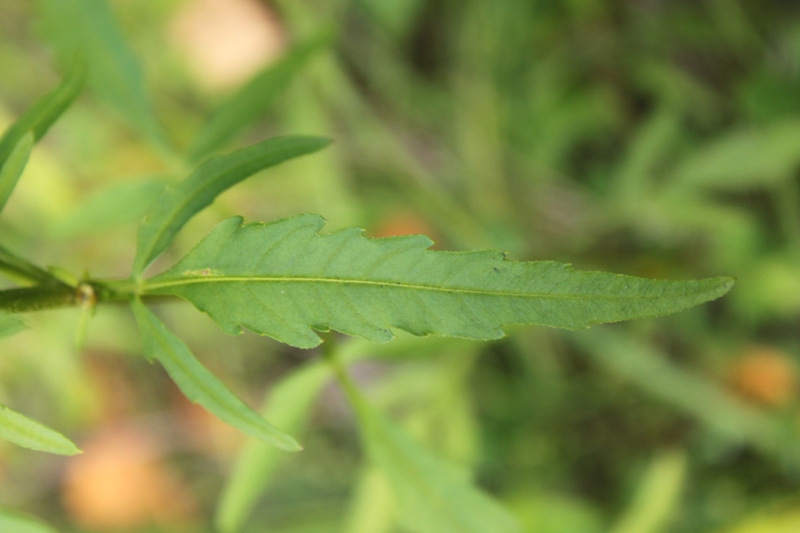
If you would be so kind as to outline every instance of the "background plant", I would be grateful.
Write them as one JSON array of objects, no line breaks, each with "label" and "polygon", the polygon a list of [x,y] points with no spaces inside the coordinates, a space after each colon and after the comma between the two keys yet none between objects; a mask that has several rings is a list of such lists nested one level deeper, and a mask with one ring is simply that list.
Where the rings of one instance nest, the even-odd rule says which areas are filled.
[{"label": "background plant", "polygon": [[[650,4],[447,3],[364,2],[287,3],[277,6],[298,47],[282,64],[272,105],[236,138],[222,134],[232,148],[284,133],[316,133],[337,139],[336,150],[326,150],[239,185],[188,224],[160,266],[171,266],[220,220],[242,213],[250,220],[268,220],[301,212],[321,212],[335,228],[356,224],[380,234],[419,232],[433,235],[442,249],[504,249],[517,259],[556,259],[589,268],[668,278],[695,278],[724,273],[739,276],[738,288],[723,302],[670,317],[568,335],[529,327],[498,343],[403,339],[379,348],[343,341],[341,358],[368,359],[354,367],[356,378],[380,407],[441,457],[472,467],[481,483],[513,510],[526,530],[709,531],[759,527],[747,514],[765,508],[791,526],[795,476],[793,358],[796,342],[796,127],[797,17],[790,6],[748,3]],[[10,121],[59,80],[52,61],[33,61],[55,50],[69,59],[76,35],[90,38],[106,77],[88,73],[88,89],[38,146],[0,224],[4,244],[41,264],[56,262],[67,270],[125,278],[133,261],[135,224],[164,184],[188,175],[188,165],[171,154],[170,146],[188,147],[209,111],[233,93],[202,92],[161,38],[182,3],[112,4],[129,45],[114,40],[114,24],[99,2],[73,3],[89,11],[70,15],[43,1],[36,7],[3,3],[2,92]],[[109,465],[142,473],[154,495],[169,486],[185,509],[138,511],[162,528],[209,528],[206,514],[232,459],[231,447],[199,448],[197,442],[223,442],[224,431],[191,409],[141,358],[135,329],[127,312],[113,307],[97,309],[81,358],[70,352],[79,312],[32,314],[32,330],[4,340],[4,402],[77,438],[83,448],[140,450]],[[385,484],[372,470],[362,471],[353,425],[330,390],[312,411],[303,410],[329,378],[317,363],[295,372],[310,356],[252,336],[228,338],[188,306],[163,304],[158,313],[226,383],[255,403],[270,389],[267,419],[300,438],[308,451],[285,462],[245,449],[271,471],[262,494],[241,480],[256,469],[240,466],[217,520],[235,522],[248,500],[260,502],[244,526],[253,530],[391,530],[392,515]],[[27,509],[60,525],[109,529],[96,499],[88,510],[91,465],[78,459],[57,476],[63,463],[8,447],[2,503]],[[332,21],[340,30],[328,43],[322,26]],[[171,422],[188,410],[195,425]],[[745,391],[751,405],[733,397],[732,390]]]}]

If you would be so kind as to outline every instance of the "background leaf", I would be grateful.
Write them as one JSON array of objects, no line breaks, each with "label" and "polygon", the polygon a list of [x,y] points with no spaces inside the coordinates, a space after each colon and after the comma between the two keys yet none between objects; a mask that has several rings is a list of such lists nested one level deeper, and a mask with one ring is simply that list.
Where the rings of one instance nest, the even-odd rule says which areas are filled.
[{"label": "background leaf", "polygon": [[572,334],[571,339],[594,360],[615,374],[624,378],[654,397],[670,404],[701,422],[707,428],[716,434],[734,443],[746,442],[762,452],[800,467],[800,449],[797,431],[776,416],[772,416],[739,398],[721,386],[689,372],[672,363],[656,349],[634,339],[611,331],[594,330]]},{"label": "background leaf", "polygon": [[31,131],[20,139],[9,155],[5,162],[0,162],[0,212],[1,212],[12,193],[28,161],[34,142],[34,136]]},{"label": "background leaf", "polygon": [[165,179],[152,178],[111,185],[90,197],[70,212],[56,221],[53,226],[52,233],[58,237],[71,237],[94,234],[107,231],[122,225],[138,222],[147,212],[166,185]]},{"label": "background leaf", "polygon": [[176,234],[191,217],[212,203],[219,194],[259,171],[286,161],[321,149],[330,144],[328,140],[316,137],[288,136],[273,138],[206,161],[181,183],[166,188],[156,201],[150,213],[141,226],[138,234],[137,249],[133,270],[134,276],[138,277],[155,258],[166,249]]},{"label": "background leaf", "polygon": [[23,322],[14,316],[5,314],[0,314],[0,338],[6,337],[22,331],[27,327]]},{"label": "background leaf", "polygon": [[0,531],[12,533],[57,533],[57,530],[35,518],[27,516],[17,512],[6,509],[0,509]]},{"label": "background leaf", "polygon": [[330,42],[330,32],[326,31],[304,43],[299,44],[275,64],[269,66],[254,77],[237,92],[221,104],[214,112],[205,126],[199,130],[189,150],[189,159],[196,162],[212,152],[221,148],[238,133],[252,124],[273,105],[275,101],[306,66],[310,60]]},{"label": "background leaf", "polygon": [[[227,533],[238,531],[264,489],[270,482],[279,463],[285,456],[274,447],[259,441],[252,440],[248,442],[238,457],[230,477],[221,495],[216,516],[216,524],[220,531]],[[327,364],[317,362],[299,370],[278,385],[271,391],[266,409],[263,410],[264,416],[288,432],[299,435],[310,413],[310,408],[323,386],[332,376]]]},{"label": "background leaf", "polygon": [[765,127],[745,129],[731,132],[698,150],[684,161],[675,171],[669,187],[698,187],[737,191],[755,187],[765,187],[790,178],[800,164],[800,121],[796,119],[788,119]]},{"label": "background leaf", "polygon": [[343,373],[339,372],[339,379],[357,415],[362,439],[370,459],[385,475],[388,480],[398,504],[398,514],[401,521],[410,531],[437,533],[444,532],[497,533],[518,531],[518,526],[512,516],[494,501],[471,484],[467,472],[442,461],[417,444],[407,435],[372,407]]},{"label": "background leaf", "polygon": [[104,0],[76,0],[68,2],[57,0],[40,0],[44,33],[50,38],[62,56],[71,56],[78,52],[85,54],[88,66],[88,80],[91,88],[146,138],[165,154],[171,154],[169,144],[148,98],[141,68],[118,26],[108,3]]},{"label": "background leaf", "polygon": [[301,449],[294,439],[276,428],[256,413],[235,396],[212,374],[200,364],[183,342],[167,330],[157,317],[138,300],[134,300],[131,305],[143,338],[144,351],[148,358],[159,361],[176,384],[188,399],[200,405],[227,423],[239,429],[245,433],[286,451],[297,451]]},{"label": "background leaf", "polygon": [[80,93],[83,87],[85,75],[85,63],[79,59],[72,62],[71,68],[61,84],[38,100],[5,132],[0,140],[0,167],[2,165],[23,137],[29,132],[33,132],[35,140],[40,140],[52,125],[74,101]]},{"label": "background leaf", "polygon": [[382,343],[394,338],[390,328],[398,328],[417,335],[435,334],[476,339],[495,339],[504,336],[502,326],[512,324],[537,324],[578,330],[591,324],[669,314],[718,297],[730,290],[733,280],[724,278],[690,281],[659,281],[595,272],[572,271],[567,265],[551,262],[526,263],[506,261],[502,252],[449,253],[426,250],[433,242],[423,235],[373,240],[363,237],[359,228],[348,228],[323,236],[318,234],[325,220],[316,215],[302,215],[267,224],[242,225],[242,218],[235,217],[223,223],[172,269],[145,282],[145,293],[180,295],[208,314],[229,334],[237,334],[242,326],[294,346],[310,349],[321,342],[313,330],[332,329]]},{"label": "background leaf", "polygon": [[73,455],[81,452],[69,439],[59,433],[4,406],[0,406],[0,437],[25,448],[62,455]]}]

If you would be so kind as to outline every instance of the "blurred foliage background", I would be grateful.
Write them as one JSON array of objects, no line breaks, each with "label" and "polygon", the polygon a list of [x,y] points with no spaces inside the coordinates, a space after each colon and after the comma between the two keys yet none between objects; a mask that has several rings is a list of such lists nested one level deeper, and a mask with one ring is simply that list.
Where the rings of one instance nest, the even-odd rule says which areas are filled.
[{"label": "blurred foliage background", "polygon": [[[137,1],[83,2],[97,11],[66,30],[53,0],[0,2],[0,127],[5,127],[40,95],[58,83],[66,41],[82,32],[107,44],[119,30],[128,43],[94,50],[106,66],[38,148],[0,223],[3,242],[40,262],[99,277],[127,277],[134,252],[136,224],[163,185],[183,177],[191,166],[183,156],[214,109],[260,71],[284,64],[287,86],[255,98],[269,108],[250,110],[252,126],[229,143],[229,149],[279,134],[319,134],[336,140],[331,148],[252,178],[226,194],[190,223],[152,273],[178,259],[219,221],[237,213],[262,222],[301,212],[321,213],[335,229],[355,223],[374,236],[426,233],[440,249],[503,249],[515,260],[557,259],[575,266],[657,278],[738,277],[734,291],[720,301],[673,316],[568,333],[540,328],[514,328],[503,342],[402,338],[387,346],[371,346],[342,337],[339,344],[360,358],[351,370],[372,401],[436,454],[471,470],[477,483],[515,514],[526,533],[791,532],[800,531],[800,414],[796,387],[800,336],[800,4],[784,0],[471,0],[191,0]],[[82,351],[74,348],[78,311],[45,312],[26,317],[32,329],[2,342],[0,402],[63,431],[81,446],[85,454],[67,460],[0,443],[0,504],[37,514],[66,531],[213,531],[214,516],[245,438],[184,399],[159,368],[145,363],[129,312],[113,306],[98,309]],[[242,532],[396,532],[397,510],[379,476],[364,462],[352,413],[339,389],[322,381],[283,399],[289,405],[309,405],[296,432],[306,451],[277,457],[242,522]],[[160,304],[157,311],[211,369],[253,405],[320,356],[247,333],[232,339],[182,301]],[[299,66],[287,68],[284,58],[309,45]],[[142,72],[142,87],[126,84]],[[117,83],[130,93],[103,89]]]}]

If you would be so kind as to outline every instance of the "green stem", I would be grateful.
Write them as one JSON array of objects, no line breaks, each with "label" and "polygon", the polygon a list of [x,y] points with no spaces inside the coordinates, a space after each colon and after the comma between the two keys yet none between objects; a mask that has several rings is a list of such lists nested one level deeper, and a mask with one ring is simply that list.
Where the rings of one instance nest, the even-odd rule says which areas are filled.
[{"label": "green stem", "polygon": [[162,299],[165,295],[142,295],[142,285],[130,279],[108,280],[85,280],[73,287],[58,280],[54,282],[48,277],[48,282],[37,286],[4,290],[0,290],[0,313],[8,313],[29,312],[76,306],[91,308],[98,303],[120,302],[128,301],[134,296],[149,299]]},{"label": "green stem", "polygon": [[73,306],[79,304],[75,289],[64,284],[12,289],[0,291],[0,312],[14,313],[36,311]]}]

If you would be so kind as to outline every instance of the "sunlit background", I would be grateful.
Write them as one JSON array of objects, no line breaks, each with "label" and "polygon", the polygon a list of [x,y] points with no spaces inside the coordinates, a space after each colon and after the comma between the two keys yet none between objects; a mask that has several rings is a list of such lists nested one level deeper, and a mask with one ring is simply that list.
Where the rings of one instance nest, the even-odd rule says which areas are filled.
[{"label": "sunlit background", "polygon": [[[738,278],[734,290],[721,300],[676,315],[572,332],[517,326],[498,342],[402,338],[384,347],[337,337],[339,348],[358,360],[351,371],[374,405],[436,455],[471,472],[477,484],[516,516],[524,533],[787,533],[800,531],[800,415],[797,392],[800,314],[800,3],[784,0],[283,0],[110,0],[115,25],[97,0],[83,0],[97,15],[73,24],[58,16],[57,0],[0,0],[0,130],[61,79],[71,38],[89,32],[110,66],[94,74],[82,96],[40,143],[0,222],[2,244],[78,276],[127,277],[134,256],[136,226],[163,185],[183,178],[195,164],[183,155],[218,105],[266,68],[286,68],[288,58],[307,48],[284,87],[264,94],[250,126],[227,143],[228,150],[280,134],[316,134],[335,140],[331,148],[249,178],[189,223],[151,273],[173,264],[218,222],[237,214],[262,222],[302,212],[320,213],[329,221],[327,230],[358,224],[371,236],[427,233],[441,250],[502,249],[514,260],[558,260],[578,267],[672,280],[727,275]],[[283,402],[297,411],[292,432],[306,448],[299,454],[273,453],[250,486],[250,499],[231,497],[229,480],[247,439],[184,398],[159,367],[144,360],[134,322],[124,305],[98,308],[82,349],[75,349],[78,310],[50,311],[26,316],[30,329],[0,343],[0,402],[63,432],[85,451],[67,459],[0,443],[0,505],[39,516],[65,532],[211,532],[216,520],[232,531],[386,533],[400,531],[401,514],[379,473],[366,462],[351,409],[335,384],[296,386]],[[248,333],[229,338],[188,303],[174,301],[154,306],[163,319],[226,384],[255,408],[275,389],[321,356]],[[131,87],[120,71],[145,82]]]}]

